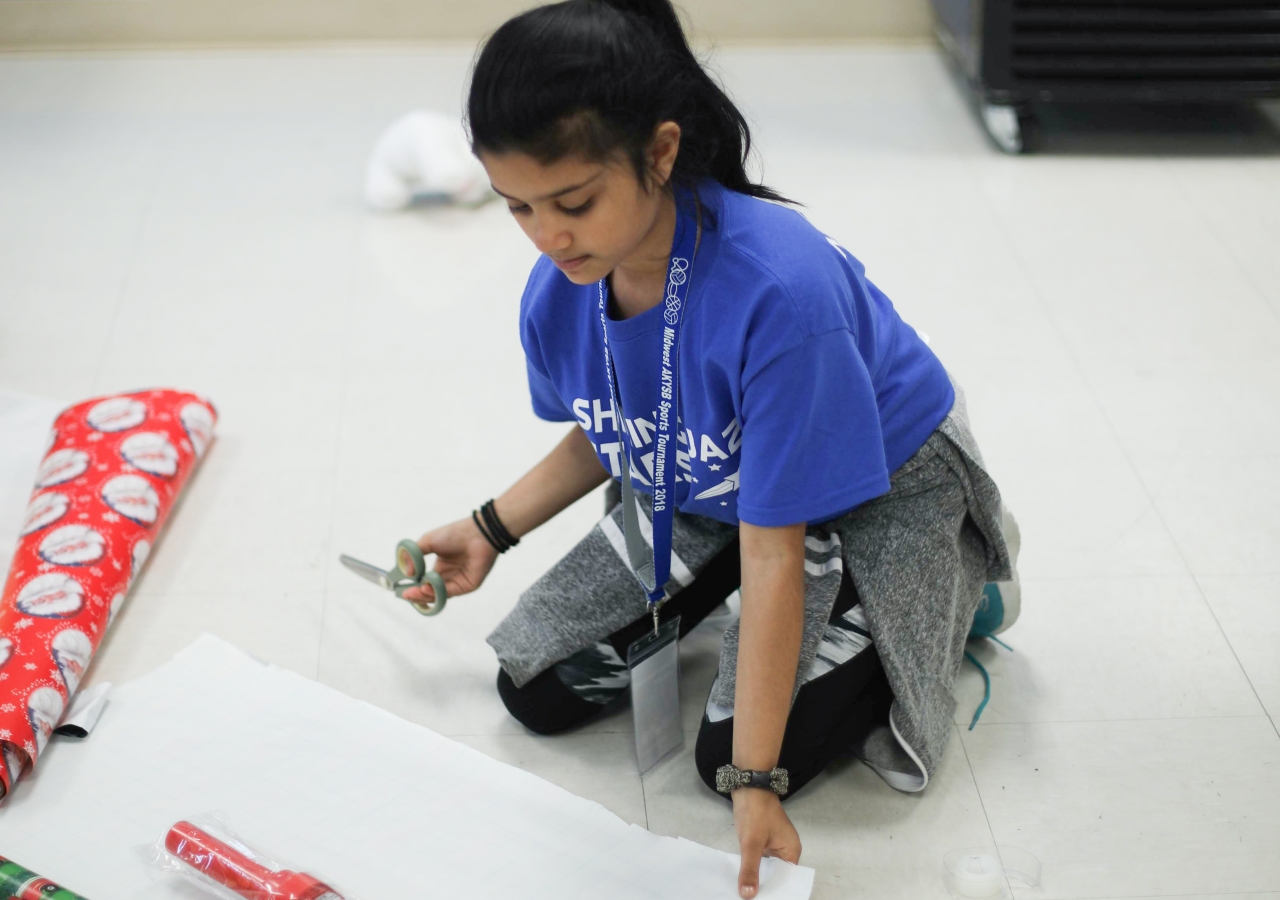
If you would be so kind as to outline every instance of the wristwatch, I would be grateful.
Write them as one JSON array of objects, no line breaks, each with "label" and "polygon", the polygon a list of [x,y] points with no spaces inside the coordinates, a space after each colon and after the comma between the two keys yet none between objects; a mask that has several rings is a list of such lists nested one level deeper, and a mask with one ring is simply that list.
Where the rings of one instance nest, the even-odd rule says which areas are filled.
[{"label": "wristwatch", "polygon": [[781,796],[789,792],[789,772],[783,768],[774,768],[768,771],[742,770],[728,763],[716,769],[716,791],[728,795],[735,789],[741,787],[755,787],[770,790]]}]

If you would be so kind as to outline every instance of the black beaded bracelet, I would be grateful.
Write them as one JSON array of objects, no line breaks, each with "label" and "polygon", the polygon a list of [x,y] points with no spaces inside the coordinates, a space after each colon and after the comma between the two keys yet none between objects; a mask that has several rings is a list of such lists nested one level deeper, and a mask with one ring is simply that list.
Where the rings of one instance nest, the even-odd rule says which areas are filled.
[{"label": "black beaded bracelet", "polygon": [[476,510],[473,510],[472,515],[473,522],[489,544],[500,554],[505,552],[505,548],[498,543],[481,522]]},{"label": "black beaded bracelet", "polygon": [[497,531],[498,539],[509,547],[515,547],[521,540],[511,533],[498,517],[498,506],[491,500],[479,509],[489,524],[490,530]]},{"label": "black beaded bracelet", "polygon": [[497,515],[494,500],[484,503],[478,512],[473,510],[472,515],[473,521],[491,546],[500,554],[519,544],[519,539],[515,538],[503,524]]},{"label": "black beaded bracelet", "polygon": [[481,511],[486,523],[495,537],[509,549],[519,544],[519,540],[512,535],[499,518],[496,512],[495,500],[491,500],[482,506]]}]

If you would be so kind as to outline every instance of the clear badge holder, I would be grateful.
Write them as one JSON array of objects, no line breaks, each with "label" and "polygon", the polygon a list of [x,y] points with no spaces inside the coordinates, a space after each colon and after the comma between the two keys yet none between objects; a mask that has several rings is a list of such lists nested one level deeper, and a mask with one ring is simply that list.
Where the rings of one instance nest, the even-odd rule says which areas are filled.
[{"label": "clear badge holder", "polygon": [[650,632],[629,645],[627,654],[638,766],[642,775],[662,759],[683,746],[684,736],[680,712],[678,681],[679,672],[678,641],[680,617],[677,616],[660,625],[655,632]]},{"label": "clear badge holder", "polygon": [[1039,886],[1041,874],[1040,862],[1032,853],[1010,846],[1003,845],[999,847],[969,848],[951,851],[943,858],[947,888],[952,897],[962,900],[966,898],[1012,900],[1010,882],[1015,881],[1026,887],[1034,888]]}]

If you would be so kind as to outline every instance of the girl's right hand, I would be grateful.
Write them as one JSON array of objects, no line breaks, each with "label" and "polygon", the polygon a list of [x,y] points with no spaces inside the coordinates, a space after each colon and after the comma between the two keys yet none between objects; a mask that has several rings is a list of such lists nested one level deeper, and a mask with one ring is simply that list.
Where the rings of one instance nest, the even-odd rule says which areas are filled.
[{"label": "girl's right hand", "polygon": [[[426,533],[418,539],[417,544],[424,554],[436,554],[434,570],[443,578],[449,599],[471,592],[479,587],[499,556],[469,516]],[[404,599],[428,602],[436,599],[429,583],[404,591]]]}]

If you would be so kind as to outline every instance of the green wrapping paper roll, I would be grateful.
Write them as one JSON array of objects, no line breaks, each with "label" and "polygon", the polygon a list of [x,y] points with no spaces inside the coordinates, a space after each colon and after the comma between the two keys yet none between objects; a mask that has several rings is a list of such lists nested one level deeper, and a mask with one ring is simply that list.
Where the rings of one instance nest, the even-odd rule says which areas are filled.
[{"label": "green wrapping paper roll", "polygon": [[0,856],[0,898],[7,900],[86,900],[86,898],[67,890],[8,859]]}]

